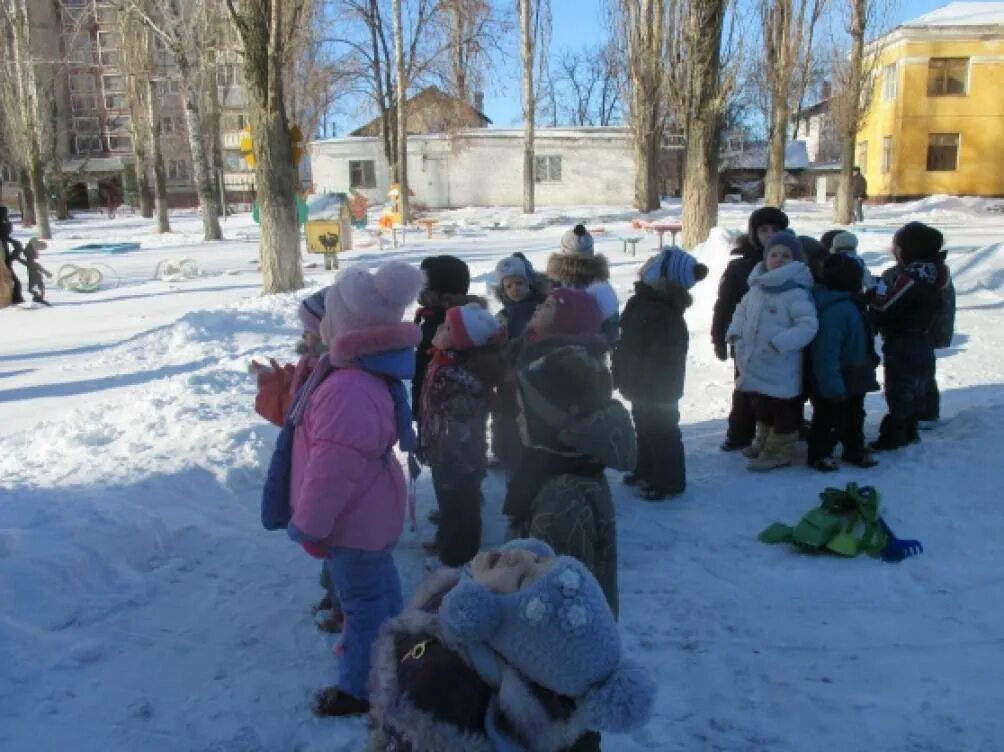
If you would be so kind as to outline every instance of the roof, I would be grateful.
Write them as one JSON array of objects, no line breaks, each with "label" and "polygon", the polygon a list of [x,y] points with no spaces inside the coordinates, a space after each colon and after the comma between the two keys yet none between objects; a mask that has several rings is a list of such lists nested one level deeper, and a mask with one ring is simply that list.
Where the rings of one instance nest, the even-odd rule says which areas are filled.
[{"label": "roof", "polygon": [[[484,126],[492,124],[492,120],[483,113],[464,100],[446,93],[434,86],[430,86],[406,100],[406,112],[410,114],[415,108],[430,107],[443,107],[444,104],[454,108],[454,119],[459,121],[470,120],[480,121]],[[378,116],[352,132],[351,136],[370,136],[378,132],[380,120]],[[471,127],[472,123],[468,123],[465,127]]]},{"label": "roof", "polygon": [[902,24],[902,28],[928,27],[983,26],[1004,25],[1004,2],[951,2],[943,7]]},{"label": "roof", "polygon": [[[737,170],[766,170],[768,159],[767,143],[758,143],[756,144],[748,144],[744,150],[723,160],[722,169]],[[801,140],[787,142],[785,149],[784,169],[789,170],[803,170],[810,166],[805,142]]]},{"label": "roof", "polygon": [[62,163],[63,173],[72,173],[82,171],[86,173],[121,172],[127,163],[132,163],[133,159],[131,155],[109,156],[65,159]]}]

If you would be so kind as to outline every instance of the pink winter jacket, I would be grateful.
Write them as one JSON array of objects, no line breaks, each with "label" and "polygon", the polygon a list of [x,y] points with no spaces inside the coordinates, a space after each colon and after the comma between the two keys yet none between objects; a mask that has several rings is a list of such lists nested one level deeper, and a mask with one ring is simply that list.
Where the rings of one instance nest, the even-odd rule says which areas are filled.
[{"label": "pink winter jacket", "polygon": [[393,400],[384,379],[354,366],[338,368],[320,383],[310,398],[301,422],[296,428],[292,452],[291,489],[292,524],[306,535],[328,546],[377,551],[393,545],[402,533],[406,502],[406,487],[403,473],[393,449],[397,439]]}]

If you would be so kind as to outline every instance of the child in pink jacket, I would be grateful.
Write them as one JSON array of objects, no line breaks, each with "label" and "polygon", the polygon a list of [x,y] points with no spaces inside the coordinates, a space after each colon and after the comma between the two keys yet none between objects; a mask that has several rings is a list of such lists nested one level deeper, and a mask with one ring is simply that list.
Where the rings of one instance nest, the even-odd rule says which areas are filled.
[{"label": "child in pink jacket", "polygon": [[290,492],[292,515],[287,532],[311,555],[325,560],[340,599],[345,621],[337,684],[318,693],[313,708],[318,715],[353,715],[369,712],[367,687],[371,646],[382,624],[402,609],[401,587],[391,552],[402,531],[406,504],[405,476],[393,450],[399,440],[403,449],[414,450],[415,440],[407,391],[401,380],[412,378],[415,348],[421,339],[417,326],[402,321],[403,312],[421,288],[422,274],[407,263],[389,262],[372,274],[356,266],[342,271],[325,296],[325,313],[319,330],[328,350],[313,370],[290,417],[296,426],[293,441]]}]

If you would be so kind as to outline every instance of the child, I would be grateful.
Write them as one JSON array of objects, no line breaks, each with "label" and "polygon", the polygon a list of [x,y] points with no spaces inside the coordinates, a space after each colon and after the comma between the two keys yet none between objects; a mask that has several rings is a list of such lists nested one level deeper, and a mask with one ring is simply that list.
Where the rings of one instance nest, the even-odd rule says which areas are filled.
[{"label": "child", "polygon": [[503,327],[487,310],[475,303],[448,308],[445,319],[432,341],[433,353],[423,385],[421,419],[421,445],[425,461],[430,465],[439,511],[439,527],[435,544],[440,558],[445,566],[458,567],[469,561],[479,549],[481,534],[481,487],[486,465],[486,424],[493,392],[505,377],[506,365],[497,341]]},{"label": "child", "polygon": [[422,385],[431,356],[430,351],[432,339],[445,318],[446,310],[450,307],[472,302],[486,303],[477,297],[468,295],[470,273],[466,262],[453,256],[443,255],[423,259],[420,266],[425,275],[425,282],[418,298],[419,306],[413,322],[421,327],[422,340],[415,354],[415,374],[412,383],[412,407],[414,418],[420,422],[421,399]]},{"label": "child", "polygon": [[812,290],[818,311],[819,327],[811,346],[813,384],[812,393],[813,415],[808,442],[808,464],[818,470],[827,472],[839,469],[831,454],[838,442],[843,444],[843,460],[864,469],[878,464],[865,449],[863,426],[865,417],[864,402],[866,393],[880,389],[874,375],[879,361],[874,350],[874,340],[858,298],[862,285],[863,267],[856,259],[836,252],[824,262],[822,283]]},{"label": "child", "polygon": [[826,258],[830,255],[830,251],[818,240],[809,236],[805,236],[799,235],[798,239],[802,247],[806,265],[808,266],[815,282],[818,283],[822,281],[822,268]]},{"label": "child", "polygon": [[504,326],[507,341],[511,341],[521,336],[536,307],[546,299],[548,285],[546,279],[539,276],[522,253],[518,252],[499,261],[495,269],[498,283],[494,289],[494,294],[503,307],[498,316]]},{"label": "child", "polygon": [[628,485],[639,485],[642,499],[657,501],[683,493],[686,485],[685,460],[679,422],[679,402],[683,394],[689,333],[683,313],[693,302],[688,290],[707,276],[708,268],[677,247],[669,247],[647,261],[640,271],[640,278],[620,320],[621,336],[613,356],[614,383],[632,404],[631,411],[637,433],[637,464],[633,472],[623,478]]},{"label": "child", "polygon": [[[940,294],[940,304],[931,329],[935,349],[950,347],[953,338],[956,303],[956,294],[950,270],[945,263],[947,253],[943,250],[938,254],[939,268],[937,283]],[[923,409],[918,416],[918,429],[929,430],[934,428],[940,418],[940,394],[935,373],[927,383],[925,391],[925,403]],[[890,289],[904,268],[897,260],[896,264],[883,272],[880,279],[886,290]]]},{"label": "child", "polygon": [[[774,233],[789,226],[788,216],[777,207],[764,206],[752,212],[748,221],[748,232],[737,239],[737,245],[731,254],[738,257],[729,262],[720,280],[717,299],[714,307],[711,336],[716,356],[722,362],[728,360],[727,332],[736,307],[749,289],[748,279],[754,268],[762,260],[764,253],[764,242]],[[720,448],[727,452],[739,450],[749,446],[754,439],[755,421],[753,407],[748,394],[736,389],[733,392],[726,437]],[[738,362],[735,375],[738,380]]]},{"label": "child", "polygon": [[751,459],[748,468],[753,471],[762,472],[792,464],[793,447],[802,422],[803,392],[803,350],[814,338],[818,325],[815,306],[809,292],[813,285],[812,275],[804,263],[801,245],[793,233],[782,231],[770,236],[765,244],[764,260],[757,265],[749,278],[750,290],[739,303],[727,333],[728,341],[735,346],[737,372],[736,389],[751,394],[756,418],[756,438],[743,455]]},{"label": "child", "polygon": [[856,261],[861,267],[863,271],[863,289],[873,287],[876,281],[868,270],[863,259],[857,254],[858,242],[857,236],[852,233],[844,231],[836,234],[832,239],[832,244],[831,249],[833,254],[842,254]]},{"label": "child", "polygon": [[882,419],[878,439],[869,446],[878,451],[895,449],[917,441],[918,420],[926,408],[928,387],[935,375],[934,326],[942,306],[941,288],[947,286],[947,274],[941,255],[943,236],[938,230],[920,222],[910,222],[899,229],[893,237],[893,252],[901,268],[899,272],[886,275],[892,283],[877,286],[871,304],[883,341],[884,383],[888,414]]},{"label": "child", "polygon": [[609,282],[609,269],[606,257],[602,255],[594,255],[594,244],[592,236],[582,224],[578,224],[562,236],[559,253],[552,254],[548,260],[546,272],[553,285],[587,290],[594,298],[602,314],[602,333],[610,346],[615,342],[618,334],[618,317],[619,305],[616,293]]},{"label": "child", "polygon": [[612,379],[605,362],[605,339],[600,335],[601,315],[592,297],[583,290],[561,289],[553,291],[531,319],[528,344],[521,351],[517,365],[518,420],[524,449],[517,469],[510,475],[503,511],[509,519],[508,537],[536,537],[548,543],[557,552],[574,556],[587,565],[600,583],[615,614],[618,607],[617,584],[616,524],[613,504],[604,469],[634,470],[637,458],[633,425],[625,408],[612,398]]},{"label": "child", "polygon": [[391,552],[403,528],[406,498],[404,474],[394,453],[395,442],[412,449],[414,437],[403,379],[410,378],[420,333],[415,325],[400,320],[419,289],[422,275],[412,266],[399,262],[388,262],[371,274],[357,266],[342,271],[327,292],[320,334],[327,348],[291,409],[290,419],[295,426],[290,482],[291,519],[287,531],[311,555],[325,560],[341,601],[345,619],[338,683],[317,694],[313,710],[320,715],[340,716],[366,713],[371,646],[382,624],[401,610],[401,589]]},{"label": "child", "polygon": [[492,750],[526,750],[536,752],[583,752],[600,749],[598,735],[589,730],[627,731],[644,725],[651,713],[657,688],[645,670],[623,655],[616,623],[596,580],[580,562],[568,556],[556,556],[548,546],[536,540],[513,540],[500,549],[480,553],[463,572],[442,569],[427,580],[406,612],[389,623],[374,651],[372,729],[369,750],[409,752],[488,752]]},{"label": "child", "polygon": [[298,309],[298,315],[303,325],[302,337],[296,346],[296,352],[301,356],[296,365],[288,364],[281,365],[271,358],[268,367],[252,360],[251,368],[257,377],[256,412],[274,425],[281,426],[295,394],[304,383],[321,356],[327,349],[321,340],[320,326],[324,313],[324,297],[329,289],[325,286],[302,301]]},{"label": "child", "polygon": [[[501,260],[496,267],[496,275],[499,281],[494,291],[503,308],[498,317],[505,328],[506,339],[511,347],[506,349],[513,360],[518,351],[520,339],[536,307],[546,299],[548,284],[546,278],[536,274],[523,254],[517,253]],[[495,462],[508,473],[520,452],[520,443],[516,420],[515,387],[513,379],[509,378],[500,386],[492,410],[491,444]]]},{"label": "child", "polygon": [[11,257],[25,266],[28,273],[28,290],[34,302],[46,305],[51,305],[44,299],[45,291],[45,279],[54,276],[38,262],[39,251],[47,248],[47,243],[33,236],[24,247],[17,239],[11,238],[10,242],[13,249]]}]

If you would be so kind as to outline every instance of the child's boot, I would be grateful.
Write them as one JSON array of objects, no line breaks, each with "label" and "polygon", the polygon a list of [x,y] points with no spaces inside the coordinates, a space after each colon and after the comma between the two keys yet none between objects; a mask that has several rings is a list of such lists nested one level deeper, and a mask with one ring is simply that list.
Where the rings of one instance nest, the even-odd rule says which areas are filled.
[{"label": "child's boot", "polygon": [[764,422],[758,421],[756,424],[756,431],[754,439],[750,445],[742,449],[742,455],[747,458],[753,459],[759,456],[764,450],[770,430],[770,426]]},{"label": "child's boot", "polygon": [[798,438],[798,431],[784,434],[779,434],[771,430],[768,436],[764,449],[758,457],[750,461],[747,466],[749,470],[756,472],[766,472],[776,468],[792,465],[794,445]]},{"label": "child's boot", "polygon": [[915,427],[911,425],[911,419],[897,418],[891,415],[885,415],[881,421],[878,438],[868,446],[873,451],[885,451],[897,449],[917,440]]}]

